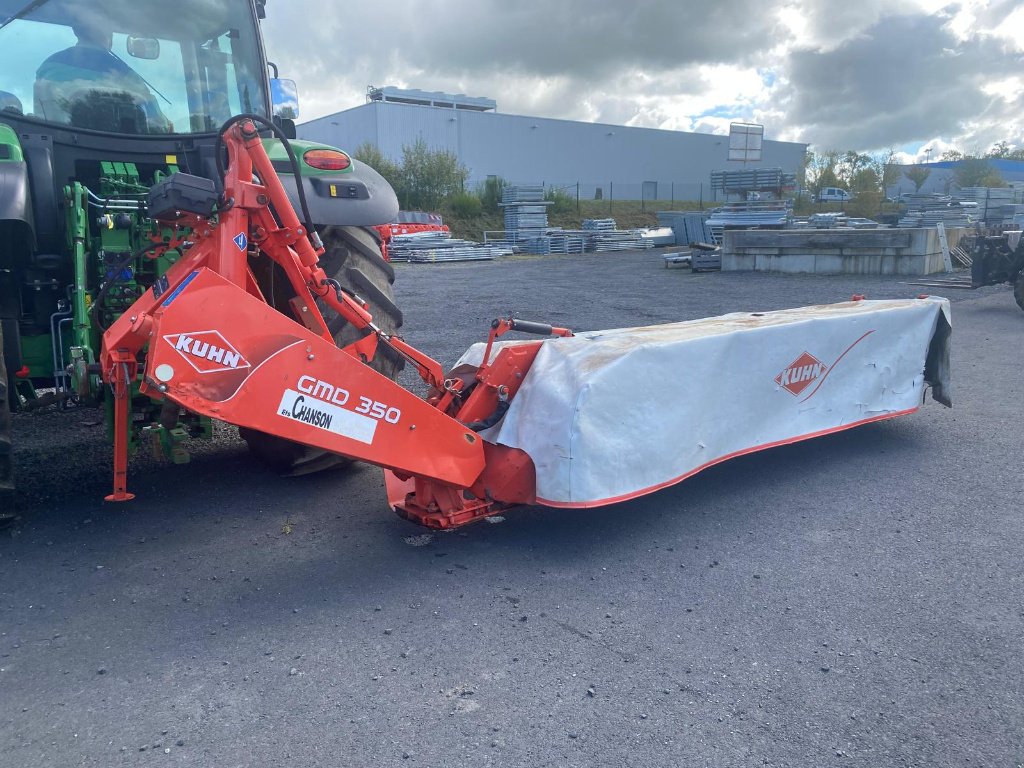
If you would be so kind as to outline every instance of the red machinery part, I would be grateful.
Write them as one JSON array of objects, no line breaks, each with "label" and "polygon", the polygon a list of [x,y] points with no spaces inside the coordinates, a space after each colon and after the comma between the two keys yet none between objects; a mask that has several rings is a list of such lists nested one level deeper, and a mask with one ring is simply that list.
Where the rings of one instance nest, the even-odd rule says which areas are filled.
[{"label": "red machinery part", "polygon": [[373,228],[379,235],[381,239],[381,248],[382,254],[386,261],[391,261],[388,253],[389,243],[394,236],[420,232],[449,232],[449,226],[441,224],[397,224],[376,225]]},{"label": "red machinery part", "polygon": [[373,227],[381,236],[382,240],[388,242],[393,236],[422,232],[449,232],[449,226],[442,224],[387,224]]},{"label": "red machinery part", "polygon": [[[503,504],[531,502],[534,497],[532,461],[521,451],[488,444],[465,424],[488,416],[524,377],[533,356],[519,351],[481,369],[480,381],[445,380],[440,364],[396,337],[385,335],[356,298],[333,287],[317,261],[322,249],[314,249],[265,153],[254,123],[243,118],[224,133],[229,160],[221,208],[216,223],[196,214],[177,224],[191,228],[194,245],[105,332],[100,358],[104,380],[114,388],[116,424],[114,490],[107,500],[127,501],[127,439],[130,382],[135,381],[140,355],[147,348],[140,393],[175,402],[187,410],[386,467],[415,488],[396,504],[402,515],[440,528],[460,524],[492,513]],[[281,266],[308,316],[303,324],[277,311],[266,302],[247,264],[250,242]],[[380,344],[387,344],[412,364],[434,393],[428,400],[417,397],[364,363],[374,357]],[[319,299],[368,335],[343,349],[336,347],[315,301]],[[254,171],[262,183],[252,182]]]}]

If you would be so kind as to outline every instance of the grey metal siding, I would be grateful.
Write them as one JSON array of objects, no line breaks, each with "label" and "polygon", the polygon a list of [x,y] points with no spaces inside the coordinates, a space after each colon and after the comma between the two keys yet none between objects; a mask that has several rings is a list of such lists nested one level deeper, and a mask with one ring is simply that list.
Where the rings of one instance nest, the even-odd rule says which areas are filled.
[{"label": "grey metal siding", "polygon": [[365,107],[331,115],[297,126],[298,137],[308,140],[322,142],[352,152],[361,144],[365,142],[377,144],[377,125],[376,104],[369,104]]},{"label": "grey metal siding", "polygon": [[[657,200],[711,198],[708,181],[711,171],[740,166],[727,160],[728,137],[724,136],[588,123],[488,112],[473,112],[377,101],[299,126],[299,136],[353,148],[364,141],[373,141],[386,156],[400,160],[403,147],[422,137],[430,148],[451,151],[469,170],[471,184],[495,174],[513,183],[542,183],[574,190],[579,183],[581,196],[594,197],[599,187],[604,198],[641,200],[644,182],[656,182]],[[803,144],[765,140],[762,167],[780,167],[793,173],[800,166],[807,145]]]},{"label": "grey metal siding", "polygon": [[377,103],[378,123],[378,146],[384,154],[396,160],[401,158],[403,147],[413,144],[417,139],[423,139],[430,149],[447,151],[459,155],[459,120],[464,114],[451,109],[392,103]]}]

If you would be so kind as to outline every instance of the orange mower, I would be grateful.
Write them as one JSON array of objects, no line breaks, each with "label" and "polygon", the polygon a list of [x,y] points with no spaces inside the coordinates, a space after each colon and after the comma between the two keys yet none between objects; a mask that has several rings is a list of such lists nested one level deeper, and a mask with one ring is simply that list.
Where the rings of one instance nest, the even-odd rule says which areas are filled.
[{"label": "orange mower", "polygon": [[[568,329],[510,318],[494,321],[486,342],[475,346],[447,373],[437,361],[377,326],[364,301],[329,278],[317,260],[325,252],[317,234],[295,212],[260,139],[262,118],[242,115],[221,129],[222,190],[209,181],[176,172],[151,189],[148,214],[173,235],[147,252],[151,259],[176,246],[183,256],[105,331],[99,365],[115,401],[114,488],[107,500],[127,501],[128,427],[132,390],[185,410],[385,468],[389,504],[403,517],[435,529],[463,525],[512,505],[540,503],[558,507],[588,507],[620,501],[665,487],[731,456],[912,412],[920,405],[928,383],[937,399],[948,404],[949,310],[946,300],[929,298],[890,302],[857,301],[771,313],[741,314],[684,323],[572,335]],[[253,274],[254,263],[268,258],[281,267],[294,293],[290,317],[269,304]],[[416,396],[370,365],[386,348],[413,366],[427,386],[426,397]],[[320,308],[328,308],[362,331],[361,339],[338,348]],[[683,382],[712,368],[718,373],[715,385],[696,402],[681,403]],[[513,342],[500,338],[512,330],[551,338]]]}]

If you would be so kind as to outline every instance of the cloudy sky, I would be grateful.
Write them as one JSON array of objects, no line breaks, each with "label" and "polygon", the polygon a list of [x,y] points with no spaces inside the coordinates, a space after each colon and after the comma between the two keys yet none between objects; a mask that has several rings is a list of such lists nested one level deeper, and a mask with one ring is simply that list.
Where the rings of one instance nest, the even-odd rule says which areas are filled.
[{"label": "cloudy sky", "polygon": [[366,85],[410,87],[494,98],[500,112],[676,130],[727,133],[730,121],[743,120],[765,123],[767,138],[811,143],[813,149],[882,151],[892,147],[910,157],[935,159],[946,148],[983,152],[1000,139],[1024,147],[1024,0],[965,0],[955,3],[927,0],[782,0],[468,0],[341,2],[326,0],[268,0],[265,30],[269,55],[299,87],[303,121],[364,103]]}]

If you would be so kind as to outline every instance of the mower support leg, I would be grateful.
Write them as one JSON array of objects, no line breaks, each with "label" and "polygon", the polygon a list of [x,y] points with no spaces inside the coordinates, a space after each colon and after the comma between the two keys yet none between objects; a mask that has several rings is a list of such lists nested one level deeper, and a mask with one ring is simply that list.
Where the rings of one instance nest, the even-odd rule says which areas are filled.
[{"label": "mower support leg", "polygon": [[115,363],[112,372],[111,383],[114,399],[114,455],[113,492],[105,497],[105,500],[115,502],[128,501],[134,498],[134,494],[127,492],[127,476],[130,404],[131,400],[131,378],[129,378],[129,366],[134,367],[134,359],[131,364],[121,361]]}]

